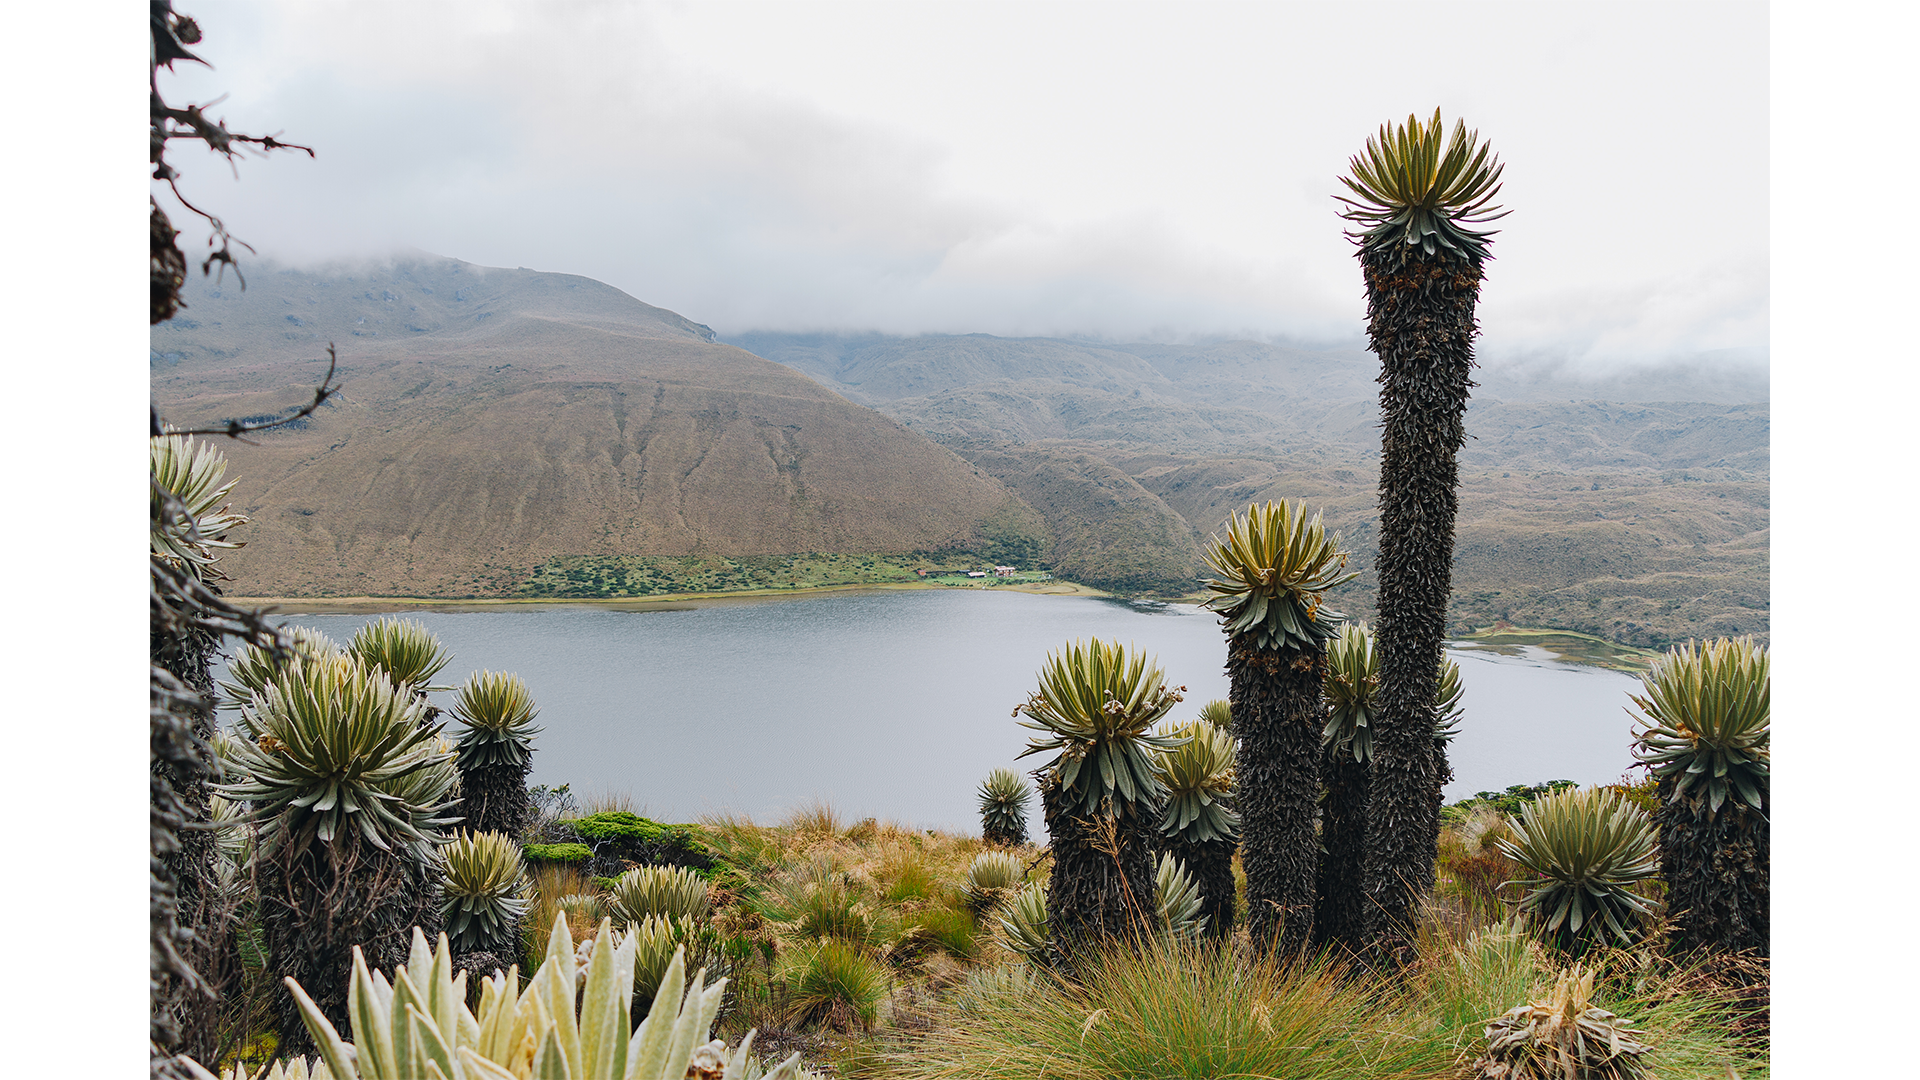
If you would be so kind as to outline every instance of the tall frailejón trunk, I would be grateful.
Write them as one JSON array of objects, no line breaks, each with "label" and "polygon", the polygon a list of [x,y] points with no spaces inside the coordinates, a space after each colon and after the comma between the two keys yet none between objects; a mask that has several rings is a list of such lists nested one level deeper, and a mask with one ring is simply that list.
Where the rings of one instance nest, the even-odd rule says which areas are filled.
[{"label": "tall frailej\u00f3n trunk", "polygon": [[1053,857],[1047,901],[1048,920],[1059,958],[1068,964],[1105,940],[1139,940],[1151,933],[1155,908],[1154,860],[1158,841],[1148,823],[1157,819],[1157,813],[1118,818],[1105,814],[1084,817],[1081,807],[1064,797],[1057,779],[1044,770],[1037,775]]},{"label": "tall frailej\u00f3n trunk", "polygon": [[1238,743],[1235,777],[1242,823],[1240,851],[1247,881],[1248,925],[1256,948],[1273,949],[1286,958],[1301,954],[1310,941],[1315,901],[1316,843],[1314,821],[1319,785],[1320,741],[1326,718],[1320,690],[1325,668],[1325,647],[1258,649],[1246,634],[1229,638],[1228,663],[1232,723]]},{"label": "tall frailej\u00f3n trunk", "polygon": [[213,958],[225,927],[210,926],[209,912],[219,899],[212,895],[214,834],[204,827],[209,817],[208,780],[215,766],[208,742],[214,732],[210,709],[215,694],[211,668],[219,640],[183,613],[169,609],[170,618],[156,618],[150,633],[151,662],[156,674],[164,672],[203,702],[202,708],[173,707],[156,700],[150,728],[150,914],[153,926],[155,963],[150,973],[151,1039],[158,1049],[210,1059],[219,1037],[213,1015],[219,987],[202,971]]},{"label": "tall frailej\u00f3n trunk", "polygon": [[1356,760],[1351,752],[1341,750],[1329,755],[1324,766],[1325,789],[1321,815],[1320,855],[1313,937],[1315,945],[1337,944],[1354,953],[1364,948],[1366,920],[1362,910],[1366,902],[1362,874],[1366,850],[1369,777],[1366,762]]},{"label": "tall frailej\u00f3n trunk", "polygon": [[534,810],[525,782],[531,763],[504,758],[469,766],[464,756],[458,762],[461,780],[462,801],[460,811],[465,819],[461,827],[474,832],[498,832],[517,839],[533,821]]},{"label": "tall frailej\u00f3n trunk", "polygon": [[1379,356],[1383,430],[1377,643],[1381,672],[1375,728],[1362,914],[1368,921],[1368,937],[1384,958],[1405,959],[1422,899],[1433,888],[1438,829],[1435,793],[1439,766],[1434,747],[1436,689],[1446,622],[1457,500],[1457,453],[1464,440],[1464,416],[1470,388],[1476,300],[1482,273],[1478,260],[1442,250],[1430,255],[1406,244],[1392,243],[1361,249],[1368,299],[1370,348]]},{"label": "tall frailej\u00f3n trunk", "polygon": [[[390,971],[407,961],[412,927],[419,926],[431,941],[441,930],[441,916],[435,895],[437,883],[431,866],[401,850],[380,851],[355,831],[335,838],[331,843],[312,840],[296,851],[286,847],[261,864],[260,890],[267,949],[276,982],[293,977],[339,1032],[348,1030],[348,995],[354,946],[362,948],[368,967]],[[290,990],[277,985],[272,1010],[279,1037],[277,1055],[312,1054],[318,1052]]]},{"label": "tall frailej\u00f3n trunk", "polygon": [[1661,874],[1668,884],[1667,910],[1674,923],[1672,942],[1677,952],[1703,948],[1749,952],[1762,957],[1770,955],[1770,824],[1763,812],[1729,797],[1716,812],[1709,812],[1702,797],[1672,802],[1675,779],[1662,776],[1656,787],[1660,803],[1654,819],[1659,831]]},{"label": "tall frailej\u00f3n trunk", "polygon": [[1175,838],[1163,838],[1161,849],[1183,863],[1202,896],[1201,914],[1207,918],[1205,936],[1212,938],[1223,938],[1231,933],[1235,920],[1235,884],[1232,869],[1232,859],[1239,843],[1230,839],[1190,842]]}]

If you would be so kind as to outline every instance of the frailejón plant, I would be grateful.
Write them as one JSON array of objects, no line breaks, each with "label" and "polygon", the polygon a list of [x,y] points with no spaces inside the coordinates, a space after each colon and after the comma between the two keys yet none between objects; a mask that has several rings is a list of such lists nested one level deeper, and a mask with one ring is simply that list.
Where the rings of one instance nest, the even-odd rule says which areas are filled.
[{"label": "frailej\u00f3n plant", "polygon": [[1015,713],[1030,718],[1021,725],[1038,732],[1020,756],[1057,751],[1037,773],[1054,860],[1048,893],[1052,936],[1057,947],[1069,953],[1094,940],[1141,934],[1150,922],[1154,849],[1165,793],[1152,755],[1176,746],[1179,740],[1152,734],[1152,727],[1181,700],[1184,688],[1170,687],[1157,663],[1112,641],[1070,642],[1061,652],[1050,654],[1039,675],[1039,687]]},{"label": "frailej\u00f3n plant", "polygon": [[1367,289],[1369,349],[1379,357],[1382,430],[1378,575],[1378,642],[1381,684],[1372,724],[1371,784],[1364,864],[1364,930],[1352,944],[1393,960],[1410,959],[1421,900],[1433,887],[1438,838],[1439,761],[1432,735],[1451,577],[1458,485],[1457,453],[1465,438],[1464,416],[1470,391],[1477,304],[1491,233],[1471,227],[1502,215],[1490,202],[1499,191],[1502,166],[1489,148],[1457,121],[1448,139],[1438,109],[1428,124],[1411,115],[1403,125],[1385,125],[1352,160],[1342,215],[1350,222]]},{"label": "frailej\u00f3n plant", "polygon": [[463,952],[488,952],[505,957],[518,952],[521,920],[531,902],[531,885],[526,877],[519,847],[512,838],[499,833],[464,831],[443,849],[446,868],[442,884],[444,924],[456,950]]},{"label": "frailej\u00f3n plant", "polygon": [[990,850],[976,855],[971,864],[961,891],[963,901],[978,917],[982,917],[1008,897],[1025,881],[1025,867],[1020,859],[1004,851]]},{"label": "frailej\u00f3n plant", "polygon": [[1313,924],[1318,843],[1315,834],[1315,814],[1320,792],[1320,737],[1326,721],[1320,692],[1328,639],[1334,637],[1344,616],[1325,607],[1322,594],[1356,576],[1345,570],[1349,555],[1325,532],[1320,516],[1307,520],[1304,510],[1284,502],[1252,505],[1231,517],[1224,536],[1216,536],[1203,552],[1217,576],[1206,583],[1214,595],[1207,605],[1220,614],[1227,637],[1230,710],[1239,744],[1237,809],[1242,818],[1240,853],[1245,871],[1249,926],[1256,943],[1295,956],[1306,948]]},{"label": "frailej\u00f3n plant", "polygon": [[1668,907],[1675,921],[1674,945],[1683,950],[1702,946],[1767,954],[1770,949],[1770,660],[1768,650],[1745,638],[1677,646],[1642,678],[1644,692],[1630,696],[1643,712],[1646,726],[1636,733],[1636,755],[1656,779],[1662,872],[1669,885]]},{"label": "frailej\u00f3n plant", "polygon": [[453,688],[427,685],[431,679],[451,662],[451,656],[432,633],[419,620],[383,618],[364,625],[350,641],[346,649],[370,667],[380,667],[398,684],[408,684],[416,693]]},{"label": "frailej\u00f3n plant", "polygon": [[[1169,794],[1161,825],[1163,852],[1184,864],[1200,893],[1207,934],[1221,936],[1231,929],[1234,917],[1234,881],[1231,862],[1239,842],[1240,818],[1234,809],[1235,747],[1228,727],[1202,719],[1160,728],[1160,734],[1188,739],[1184,745],[1158,753],[1158,763]],[[1226,702],[1215,702],[1214,714],[1227,722]]]},{"label": "frailej\u00f3n plant", "polygon": [[982,784],[978,794],[983,827],[983,839],[989,844],[1012,846],[1027,843],[1026,805],[1032,793],[1031,787],[1020,774],[1009,768],[1000,767],[993,770]]},{"label": "frailej\u00f3n plant", "polygon": [[691,870],[672,866],[642,866],[628,870],[618,878],[610,891],[608,904],[610,913],[621,924],[637,923],[651,916],[698,919],[706,915],[711,900],[708,883]]},{"label": "frailej\u00f3n plant", "polygon": [[1183,863],[1169,853],[1162,852],[1157,862],[1155,904],[1159,922],[1158,928],[1176,940],[1190,942],[1198,939],[1205,930],[1208,918],[1204,912],[1201,893],[1188,874]]},{"label": "frailej\u00f3n plant", "polygon": [[532,723],[539,712],[526,685],[517,675],[484,671],[473,674],[457,693],[451,711],[460,726],[456,741],[463,793],[463,811],[472,828],[493,830],[516,836],[531,823],[534,811],[525,783],[532,766],[533,738],[541,729]]},{"label": "frailej\u00f3n plant", "polygon": [[1519,904],[1541,935],[1560,948],[1580,950],[1597,943],[1632,944],[1652,904],[1633,889],[1656,872],[1653,827],[1642,810],[1605,787],[1556,791],[1524,806],[1516,823],[1515,838],[1496,841],[1502,852],[1545,881],[1510,881],[1501,886],[1532,885]]}]

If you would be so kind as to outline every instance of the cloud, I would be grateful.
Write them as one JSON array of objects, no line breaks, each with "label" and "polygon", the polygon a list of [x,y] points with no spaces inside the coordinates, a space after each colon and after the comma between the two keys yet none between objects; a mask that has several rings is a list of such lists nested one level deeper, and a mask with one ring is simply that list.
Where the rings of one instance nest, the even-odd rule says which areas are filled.
[{"label": "cloud", "polygon": [[1436,96],[1470,112],[1509,162],[1509,206],[1482,309],[1488,358],[1554,355],[1579,364],[1621,365],[1711,348],[1764,345],[1767,331],[1765,184],[1714,188],[1721,173],[1765,175],[1765,15],[1679,4],[1654,36],[1611,7],[1456,5],[1460,15],[1487,15],[1483,32],[1450,23],[1424,38],[1386,19],[1376,47],[1483,48],[1483,61],[1428,76],[1390,66],[1362,79],[1349,54],[1355,31],[1341,6],[1221,11],[1144,6],[1092,27],[1081,8],[988,9],[561,3],[234,4],[208,0],[198,9],[218,71],[183,73],[188,98],[226,92],[236,128],[284,131],[320,156],[247,163],[237,184],[215,162],[191,163],[187,186],[267,255],[307,262],[414,247],[477,262],[585,274],[720,329],[851,329],[1109,336],[1215,334],[1350,341],[1365,320],[1359,273],[1333,212],[1334,178],[1380,118]]}]

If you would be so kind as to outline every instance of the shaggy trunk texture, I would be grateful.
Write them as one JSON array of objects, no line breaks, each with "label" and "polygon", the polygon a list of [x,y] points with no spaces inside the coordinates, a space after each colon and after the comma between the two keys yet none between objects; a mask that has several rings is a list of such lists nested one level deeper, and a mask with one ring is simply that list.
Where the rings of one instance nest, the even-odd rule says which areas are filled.
[{"label": "shaggy trunk texture", "polygon": [[460,771],[462,828],[475,832],[494,831],[518,839],[533,822],[534,808],[527,791],[525,780],[531,765],[501,760],[468,768],[464,758],[455,762]]},{"label": "shaggy trunk texture", "polygon": [[[260,890],[269,956],[275,979],[294,977],[338,1031],[347,1032],[347,997],[354,945],[361,947],[369,967],[389,972],[407,960],[412,927],[419,926],[432,942],[441,930],[437,876],[433,869],[399,850],[386,853],[365,842],[355,830],[329,845],[315,841],[299,852],[285,848],[262,864]],[[275,995],[274,1016],[280,1040],[276,1057],[317,1052],[292,995],[280,984]]]},{"label": "shaggy trunk texture", "polygon": [[1208,919],[1205,932],[1208,937],[1223,938],[1231,932],[1235,921],[1235,885],[1231,861],[1238,846],[1235,841],[1225,839],[1188,843],[1175,838],[1163,840],[1163,850],[1184,863],[1190,877],[1201,892],[1203,899],[1201,911]]},{"label": "shaggy trunk texture", "polygon": [[150,725],[150,1040],[161,1053],[209,1057],[218,1039],[218,986],[199,972],[223,928],[210,927],[203,917],[216,902],[212,894],[214,834],[191,826],[209,819],[207,781],[213,770],[211,709],[214,691],[210,668],[219,640],[180,612],[156,612],[150,626],[150,657],[156,680],[171,675],[176,690],[200,695],[204,708],[184,707],[177,695],[156,695]]},{"label": "shaggy trunk texture", "polygon": [[1662,876],[1670,886],[1666,905],[1675,925],[1672,943],[1677,952],[1708,948],[1724,951],[1747,951],[1764,958],[1770,956],[1770,824],[1760,812],[1730,798],[1709,819],[1704,801],[1670,803],[1674,780],[1668,776],[1657,783],[1660,806],[1654,817],[1658,829]]},{"label": "shaggy trunk texture", "polygon": [[1317,849],[1314,821],[1319,792],[1320,740],[1326,717],[1320,689],[1325,669],[1325,649],[1257,650],[1244,635],[1229,640],[1228,665],[1232,722],[1238,742],[1236,785],[1242,822],[1240,850],[1246,881],[1249,926],[1256,948],[1277,948],[1282,956],[1299,956],[1310,942],[1314,910]]},{"label": "shaggy trunk texture", "polygon": [[1024,826],[1015,828],[1011,823],[998,823],[988,819],[983,824],[983,840],[988,846],[1010,847],[1026,844],[1028,838]]},{"label": "shaggy trunk texture", "polygon": [[1326,793],[1322,803],[1321,840],[1313,939],[1315,945],[1336,945],[1355,955],[1365,948],[1366,920],[1361,912],[1365,899],[1362,873],[1366,844],[1369,776],[1366,763],[1355,760],[1350,751],[1330,756],[1324,767]]},{"label": "shaggy trunk texture", "polygon": [[1059,960],[1070,971],[1075,957],[1111,940],[1131,941],[1151,934],[1156,896],[1154,861],[1158,841],[1148,823],[1158,819],[1158,807],[1140,807],[1125,820],[1107,816],[1081,818],[1078,805],[1068,806],[1054,778],[1043,776],[1039,786],[1054,859],[1047,898],[1048,920]]},{"label": "shaggy trunk texture", "polygon": [[1394,964],[1412,959],[1414,927],[1423,897],[1433,888],[1438,832],[1434,707],[1449,593],[1458,483],[1456,454],[1464,439],[1480,268],[1476,261],[1443,252],[1430,257],[1393,242],[1361,251],[1368,296],[1370,348],[1381,360],[1382,446],[1376,644],[1382,673],[1375,720],[1363,912],[1375,955]]}]

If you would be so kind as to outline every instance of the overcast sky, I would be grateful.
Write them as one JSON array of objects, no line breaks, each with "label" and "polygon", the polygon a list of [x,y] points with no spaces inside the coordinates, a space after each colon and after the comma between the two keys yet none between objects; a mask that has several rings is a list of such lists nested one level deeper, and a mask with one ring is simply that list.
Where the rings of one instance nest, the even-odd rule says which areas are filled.
[{"label": "overcast sky", "polygon": [[361,256],[408,246],[483,264],[584,274],[731,334],[753,329],[1135,336],[1226,334],[1328,341],[1356,339],[1365,318],[1361,279],[1332,197],[1349,158],[1383,121],[1440,110],[1478,130],[1506,162],[1503,219],[1481,304],[1483,361],[1542,357],[1591,371],[1718,349],[1761,349],[1768,343],[1768,23],[1764,4],[922,4],[344,3],[179,1],[203,26],[211,71],[184,66],[162,86],[177,102],[231,95],[215,111],[239,131],[279,131],[319,153],[242,163],[238,183],[220,162],[176,149],[189,193],[203,197],[264,254],[292,261]]}]

